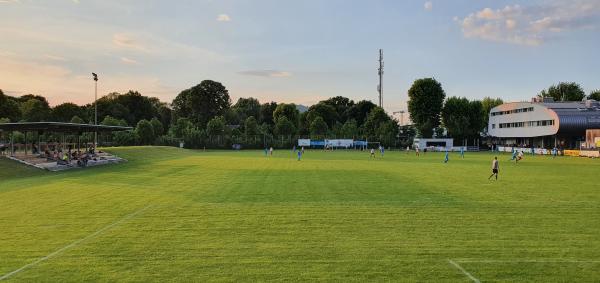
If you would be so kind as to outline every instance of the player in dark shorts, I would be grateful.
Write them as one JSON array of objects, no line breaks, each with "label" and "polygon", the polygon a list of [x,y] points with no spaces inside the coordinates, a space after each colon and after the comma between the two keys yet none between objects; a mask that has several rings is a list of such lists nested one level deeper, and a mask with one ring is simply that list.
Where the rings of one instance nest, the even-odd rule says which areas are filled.
[{"label": "player in dark shorts", "polygon": [[492,178],[495,174],[495,178],[497,181],[498,177],[498,173],[499,167],[498,161],[496,156],[492,162],[492,176],[491,174],[488,178],[488,180]]}]

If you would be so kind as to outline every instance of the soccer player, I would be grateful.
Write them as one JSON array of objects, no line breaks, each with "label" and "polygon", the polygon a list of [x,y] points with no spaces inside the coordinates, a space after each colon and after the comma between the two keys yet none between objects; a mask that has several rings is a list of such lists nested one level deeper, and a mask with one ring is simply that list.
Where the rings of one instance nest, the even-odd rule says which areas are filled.
[{"label": "soccer player", "polygon": [[446,149],[445,154],[444,164],[445,162],[446,164],[449,160],[449,153],[448,149]]},{"label": "soccer player", "polygon": [[265,146],[264,152],[265,156],[268,156],[268,150]]},{"label": "soccer player", "polygon": [[408,145],[406,149],[406,154],[409,154],[410,150],[410,148]]},{"label": "soccer player", "polygon": [[302,153],[303,152],[299,150],[297,153],[297,159],[298,157],[297,161],[300,161],[301,159]]},{"label": "soccer player", "polygon": [[375,152],[373,148],[370,150],[370,156],[371,158],[375,158]]},{"label": "soccer player", "polygon": [[489,181],[495,174],[495,179],[498,180],[498,174],[499,166],[498,161],[496,156],[492,162],[492,176],[491,174],[488,178]]},{"label": "soccer player", "polygon": [[520,151],[517,156],[516,161],[517,164],[518,162],[518,161],[522,160],[524,155],[523,151]]},{"label": "soccer player", "polygon": [[514,160],[516,161],[518,153],[516,149],[515,151],[513,148],[513,152],[512,156],[511,161]]},{"label": "soccer player", "polygon": [[461,158],[465,159],[464,158],[464,154],[465,150],[464,152],[464,147],[461,147],[460,150],[460,154]]},{"label": "soccer player", "polygon": [[416,155],[417,157],[420,156],[419,149],[419,148],[417,145],[415,148]]},{"label": "soccer player", "polygon": [[380,146],[379,150],[380,149],[381,158],[382,157],[384,156],[384,147],[383,146]]},{"label": "soccer player", "polygon": [[304,154],[304,150],[305,152],[304,147],[305,146],[302,146],[301,149],[301,153]]},{"label": "soccer player", "polygon": [[270,147],[269,151],[271,156],[273,155],[273,147]]}]

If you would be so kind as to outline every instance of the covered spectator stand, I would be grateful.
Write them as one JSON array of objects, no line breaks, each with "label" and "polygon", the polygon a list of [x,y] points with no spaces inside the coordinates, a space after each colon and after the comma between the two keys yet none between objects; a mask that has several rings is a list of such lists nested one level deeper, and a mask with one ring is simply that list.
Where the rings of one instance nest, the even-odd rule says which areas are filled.
[{"label": "covered spectator stand", "polygon": [[[72,161],[79,161],[78,158],[71,159],[71,158],[85,154],[85,156],[97,162],[99,157],[94,144],[91,132],[106,133],[132,130],[132,127],[112,126],[54,122],[20,122],[18,123],[0,123],[0,154],[6,155],[10,158],[33,166],[50,161],[59,165],[70,166]],[[68,160],[64,160],[62,153],[66,154],[68,152],[69,154]],[[48,169],[49,164],[45,164],[43,169]],[[62,154],[56,160],[58,153]],[[53,153],[51,157],[49,153]]]}]

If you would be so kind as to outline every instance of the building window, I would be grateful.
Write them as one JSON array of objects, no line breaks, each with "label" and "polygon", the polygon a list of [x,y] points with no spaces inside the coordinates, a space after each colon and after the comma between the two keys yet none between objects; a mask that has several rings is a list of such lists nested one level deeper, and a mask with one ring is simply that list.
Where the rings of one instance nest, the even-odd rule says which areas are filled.
[{"label": "building window", "polygon": [[496,125],[494,124],[492,124],[492,129],[495,129],[496,127]]},{"label": "building window", "polygon": [[[554,120],[540,120],[538,121],[529,121],[521,122],[505,123],[501,123],[499,124],[499,128],[514,128],[531,127],[535,127],[552,126],[555,124]],[[495,128],[495,124],[492,124],[492,128]]]},{"label": "building window", "polygon": [[505,115],[521,113],[529,112],[533,112],[534,111],[534,107],[528,107],[526,108],[521,108],[504,111],[500,111],[494,112],[491,113],[491,116]]}]

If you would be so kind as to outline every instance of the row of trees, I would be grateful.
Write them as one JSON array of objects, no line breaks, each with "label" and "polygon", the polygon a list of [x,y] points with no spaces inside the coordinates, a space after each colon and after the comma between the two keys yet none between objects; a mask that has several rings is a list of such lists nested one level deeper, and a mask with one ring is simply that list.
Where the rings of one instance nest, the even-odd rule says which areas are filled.
[{"label": "row of trees", "polygon": [[[6,96],[0,89],[0,118],[5,118],[11,121],[16,122],[20,121],[27,122],[52,121],[59,122],[94,122],[94,104],[89,104],[81,106],[71,103],[63,103],[51,108],[45,97],[30,94],[19,97]],[[168,126],[171,122],[171,110],[167,104],[154,97],[146,97],[135,91],[130,91],[124,94],[112,93],[98,99],[98,117],[99,121],[103,121],[105,117],[109,116],[116,119],[125,121],[126,125],[136,125],[140,120],[156,118],[164,125]]]},{"label": "row of trees", "polygon": [[171,137],[186,139],[186,136],[217,136],[250,137],[261,136],[271,138],[275,136],[298,136],[318,138],[330,137],[349,138],[364,138],[381,141],[385,140],[387,144],[395,142],[398,131],[398,123],[372,102],[366,100],[355,102],[348,98],[339,96],[324,100],[310,107],[304,112],[299,111],[299,107],[292,103],[280,103],[270,102],[261,104],[256,98],[241,98],[232,106],[227,88],[215,81],[206,80],[191,88],[183,91],[172,102],[174,123],[170,132]]},{"label": "row of trees", "polygon": [[[136,130],[128,133],[116,133],[110,139],[115,144],[173,144],[183,139],[188,146],[199,147],[207,144],[206,140],[214,140],[210,137],[228,137],[216,139],[220,145],[237,142],[252,140],[256,146],[261,145],[267,140],[277,140],[276,137],[286,137],[288,144],[298,137],[324,138],[328,137],[368,139],[374,141],[384,141],[387,146],[396,142],[398,133],[398,123],[373,103],[365,100],[357,102],[342,96],[333,97],[313,105],[304,111],[300,111],[297,105],[290,103],[260,102],[254,98],[241,98],[232,105],[228,90],[221,83],[205,79],[199,84],[179,93],[170,105],[151,97],[146,97],[135,91],[130,91],[124,94],[111,93],[98,99],[98,119],[102,125],[134,126]],[[71,103],[64,103],[51,108],[43,96],[28,95],[17,97],[6,96],[0,90],[0,118],[4,117],[2,121],[50,121],[84,123],[94,123],[94,103],[82,106]]]},{"label": "row of trees", "polygon": [[554,101],[581,101],[584,99],[591,99],[595,100],[600,101],[600,89],[592,91],[586,96],[584,91],[580,85],[574,82],[561,82],[556,85],[552,85],[547,89],[541,91],[538,95],[539,98],[550,97],[554,99]]},{"label": "row of trees", "polygon": [[425,137],[443,137],[447,136],[459,140],[480,137],[481,132],[485,132],[488,122],[489,117],[488,113],[494,107],[503,103],[502,99],[495,99],[487,97],[482,100],[475,100],[471,101],[463,97],[451,97],[447,98],[441,84],[433,78],[425,78],[416,80],[411,87],[408,92],[409,99],[408,104],[408,108],[411,119],[420,136]]}]

